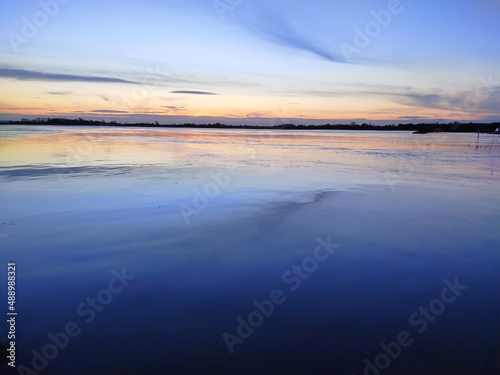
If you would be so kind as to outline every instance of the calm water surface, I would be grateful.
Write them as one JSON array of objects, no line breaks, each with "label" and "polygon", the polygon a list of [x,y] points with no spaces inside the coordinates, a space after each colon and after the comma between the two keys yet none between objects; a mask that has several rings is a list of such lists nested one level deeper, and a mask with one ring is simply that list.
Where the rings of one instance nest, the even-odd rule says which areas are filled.
[{"label": "calm water surface", "polygon": [[[0,259],[6,275],[8,261],[15,261],[17,274],[16,370],[4,366],[5,374],[30,373],[28,368],[41,374],[314,374],[497,374],[500,370],[500,253],[500,136],[484,134],[414,134],[403,132],[271,131],[127,128],[4,126],[0,126]],[[6,342],[8,326],[4,321],[0,339]]]}]

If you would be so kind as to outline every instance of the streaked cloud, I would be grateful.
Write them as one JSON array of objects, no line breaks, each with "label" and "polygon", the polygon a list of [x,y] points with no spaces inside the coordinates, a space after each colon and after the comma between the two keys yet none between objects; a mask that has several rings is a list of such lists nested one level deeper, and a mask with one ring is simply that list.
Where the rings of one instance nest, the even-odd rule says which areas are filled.
[{"label": "streaked cloud", "polygon": [[46,91],[46,94],[51,95],[58,95],[63,96],[70,95],[74,94],[70,91]]},{"label": "streaked cloud", "polygon": [[186,110],[186,108],[184,107],[175,106],[169,105],[171,106],[161,106],[164,108],[174,110]]},{"label": "streaked cloud", "polygon": [[216,93],[204,91],[188,90],[176,90],[174,91],[170,91],[170,93],[179,94],[198,95],[219,95]]},{"label": "streaked cloud", "polygon": [[93,110],[90,112],[94,113],[98,113],[113,114],[124,114],[128,113],[127,111],[115,110]]},{"label": "streaked cloud", "polygon": [[416,116],[400,116],[399,119],[411,121],[427,120],[431,118],[428,117]]},{"label": "streaked cloud", "polygon": [[345,57],[333,53],[324,47],[302,35],[293,28],[291,24],[287,21],[283,15],[273,10],[262,8],[252,20],[247,19],[240,21],[242,25],[254,33],[274,43],[282,45],[291,48],[311,53],[323,59],[333,62],[346,64]]},{"label": "streaked cloud", "polygon": [[405,104],[413,106],[420,107],[439,109],[443,109],[449,104],[450,98],[443,97],[442,95],[437,94],[405,93],[394,96],[401,104]]},{"label": "streaked cloud", "polygon": [[38,71],[15,69],[0,68],[0,78],[9,78],[18,80],[35,81],[49,81],[72,82],[84,82],[107,83],[139,84],[137,82],[111,77],[88,76],[53,73],[49,73]]},{"label": "streaked cloud", "polygon": [[266,116],[267,115],[266,113],[258,112],[253,112],[251,113],[247,113],[246,116],[248,118],[262,118]]},{"label": "streaked cloud", "polygon": [[188,109],[182,106],[181,106],[165,105],[167,106],[162,106],[160,107],[164,108],[166,113],[168,113],[172,112],[176,114],[186,112],[187,110]]}]

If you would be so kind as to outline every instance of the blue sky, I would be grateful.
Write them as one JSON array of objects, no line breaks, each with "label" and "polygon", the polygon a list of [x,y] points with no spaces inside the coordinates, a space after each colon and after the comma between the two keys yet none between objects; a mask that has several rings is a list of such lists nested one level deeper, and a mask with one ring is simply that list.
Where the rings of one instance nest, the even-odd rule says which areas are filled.
[{"label": "blue sky", "polygon": [[328,1],[196,0],[192,1],[128,0],[123,1],[65,0],[18,1],[6,0],[0,6],[0,120],[35,116],[100,118],[120,121],[199,122],[215,122],[268,125],[286,122],[302,123],[349,122],[395,123],[414,121],[500,121],[500,2],[496,0],[431,2],[422,0],[386,1]]}]

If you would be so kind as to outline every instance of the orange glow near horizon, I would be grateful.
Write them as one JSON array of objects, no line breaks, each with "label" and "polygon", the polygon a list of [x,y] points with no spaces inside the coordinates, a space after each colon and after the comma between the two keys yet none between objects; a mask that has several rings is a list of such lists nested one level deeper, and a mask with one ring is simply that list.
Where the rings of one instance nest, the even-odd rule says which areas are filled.
[{"label": "orange glow near horizon", "polygon": [[[0,112],[16,116],[101,118],[107,120],[119,119],[126,116],[143,115],[156,116],[160,122],[163,116],[183,116],[187,118],[205,117],[220,118],[220,122],[227,122],[231,119],[260,118],[275,119],[276,124],[309,119],[331,121],[350,119],[354,122],[358,119],[375,120],[402,121],[408,116],[432,119],[446,118],[447,112],[440,109],[407,106],[388,102],[385,98],[351,97],[302,97],[242,95],[174,95],[154,87],[149,90],[137,88],[132,85],[84,83],[78,82],[69,84],[64,82],[19,81],[4,79],[1,84],[0,101]],[[488,113],[459,113],[459,120],[474,121]]]}]

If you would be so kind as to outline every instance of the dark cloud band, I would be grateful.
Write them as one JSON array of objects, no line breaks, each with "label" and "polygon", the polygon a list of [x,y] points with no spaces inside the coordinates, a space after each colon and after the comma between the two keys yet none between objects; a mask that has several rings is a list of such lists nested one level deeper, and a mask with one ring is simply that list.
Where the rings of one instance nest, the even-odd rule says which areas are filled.
[{"label": "dark cloud band", "polygon": [[79,82],[111,83],[137,84],[137,82],[110,77],[84,76],[53,73],[48,73],[36,71],[16,69],[8,69],[4,68],[0,70],[0,78],[10,78],[20,80],[47,81]]},{"label": "dark cloud band", "polygon": [[184,90],[177,90],[175,91],[171,91],[171,93],[178,94],[182,94],[199,95],[218,95],[218,94],[211,92],[202,91]]}]

